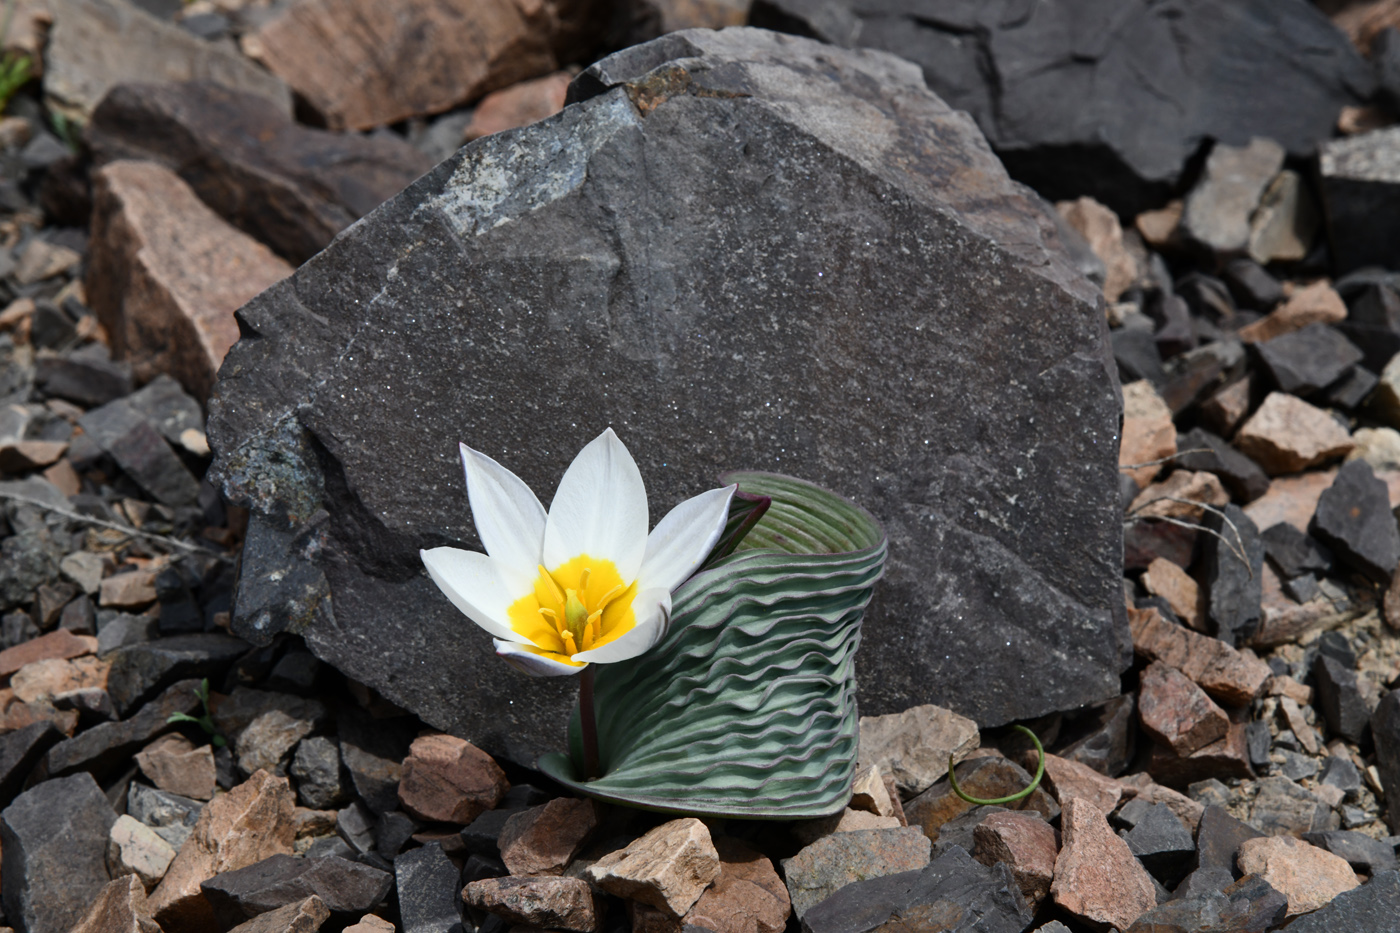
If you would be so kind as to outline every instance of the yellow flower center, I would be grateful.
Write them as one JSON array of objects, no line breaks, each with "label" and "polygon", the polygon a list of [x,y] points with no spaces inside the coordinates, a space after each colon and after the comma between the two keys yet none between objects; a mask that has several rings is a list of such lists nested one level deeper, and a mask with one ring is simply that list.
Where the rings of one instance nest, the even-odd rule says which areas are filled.
[{"label": "yellow flower center", "polygon": [[556,660],[572,663],[572,655],[609,643],[632,629],[635,623],[632,604],[637,584],[624,582],[613,562],[584,554],[573,558],[550,571],[539,565],[532,593],[519,599],[508,608],[512,629]]}]

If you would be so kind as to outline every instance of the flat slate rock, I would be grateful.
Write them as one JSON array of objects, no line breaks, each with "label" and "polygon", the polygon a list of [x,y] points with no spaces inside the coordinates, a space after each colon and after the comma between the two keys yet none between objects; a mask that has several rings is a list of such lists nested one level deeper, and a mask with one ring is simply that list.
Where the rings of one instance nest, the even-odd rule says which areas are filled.
[{"label": "flat slate rock", "polygon": [[106,862],[108,834],[118,816],[91,775],[83,773],[40,783],[19,796],[0,816],[0,844],[3,848],[3,906],[8,922],[23,933],[67,933],[82,917],[110,877]]},{"label": "flat slate rock", "polygon": [[802,933],[864,933],[884,929],[932,929],[986,933],[1021,933],[1033,919],[1009,866],[1003,862],[989,868],[973,860],[965,850],[955,846],[920,871],[910,871],[850,884],[807,911],[802,920]]},{"label": "flat slate rock", "polygon": [[1055,201],[1088,194],[1126,216],[1160,204],[1204,139],[1244,147],[1254,136],[1275,140],[1293,155],[1312,154],[1320,141],[1329,139],[1342,106],[1359,103],[1371,92],[1375,79],[1346,36],[1305,0],[1190,0],[1167,4],[1149,0],[1101,2],[998,0],[975,3],[958,0],[756,0],[749,22],[814,36],[841,46],[857,45],[890,51],[921,65],[930,87],[955,107],[969,111],[1013,175]]},{"label": "flat slate rock", "polygon": [[228,929],[256,916],[315,895],[319,896],[332,915],[341,915],[340,919],[357,919],[380,902],[386,895],[393,881],[392,874],[374,867],[338,857],[303,858],[279,853],[242,869],[222,873],[200,884],[200,888],[222,928]]},{"label": "flat slate rock", "polygon": [[1330,487],[1321,494],[1309,530],[1333,551],[1341,562],[1378,583],[1387,584],[1400,561],[1400,530],[1390,508],[1386,483],[1376,477],[1370,465],[1361,459],[1343,464]]},{"label": "flat slate rock", "polygon": [[[754,29],[676,33],[607,58],[579,76],[561,115],[468,145],[239,312],[245,337],[227,357],[210,409],[209,433],[222,488],[253,510],[233,629],[258,643],[294,627],[318,656],[439,728],[521,761],[557,746],[573,693],[567,678],[525,682],[493,656],[490,638],[462,618],[421,570],[420,547],[477,544],[455,444],[462,440],[500,459],[547,499],[572,455],[609,423],[617,428],[646,477],[653,517],[737,466],[783,470],[849,495],[885,523],[892,555],[864,624],[859,703],[868,715],[936,702],[989,726],[1111,698],[1132,653],[1118,585],[1123,560],[1116,458],[1121,399],[1096,292],[1058,244],[1047,207],[1008,179],[972,124],[924,87],[917,68],[877,52],[849,52]],[[1034,676],[1048,663],[1062,676]]]}]

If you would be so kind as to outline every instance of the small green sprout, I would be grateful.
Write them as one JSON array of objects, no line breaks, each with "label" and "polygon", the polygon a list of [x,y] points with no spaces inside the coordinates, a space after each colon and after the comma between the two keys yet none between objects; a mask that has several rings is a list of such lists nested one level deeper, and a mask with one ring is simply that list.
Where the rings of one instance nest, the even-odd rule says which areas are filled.
[{"label": "small green sprout", "polygon": [[209,707],[209,680],[205,677],[196,691],[196,696],[200,701],[205,715],[198,718],[182,712],[175,712],[167,719],[167,723],[188,722],[195,723],[211,736],[211,744],[216,748],[224,747],[227,743],[225,738],[219,734],[213,722]]},{"label": "small green sprout", "polygon": [[29,81],[32,75],[32,61],[28,55],[9,51],[0,60],[0,114],[3,114],[14,94]]},{"label": "small green sprout", "polygon": [[1018,793],[1003,797],[991,799],[980,799],[972,797],[962,791],[958,785],[954,772],[954,764],[953,755],[949,756],[948,776],[951,788],[958,797],[975,805],[999,805],[1018,801],[1027,797],[1037,788],[1042,779],[1045,769],[1045,756],[1043,747],[1034,733],[1027,727],[1019,725],[1013,727],[1029,736],[1034,744],[1039,757],[1038,769],[1030,785]]}]

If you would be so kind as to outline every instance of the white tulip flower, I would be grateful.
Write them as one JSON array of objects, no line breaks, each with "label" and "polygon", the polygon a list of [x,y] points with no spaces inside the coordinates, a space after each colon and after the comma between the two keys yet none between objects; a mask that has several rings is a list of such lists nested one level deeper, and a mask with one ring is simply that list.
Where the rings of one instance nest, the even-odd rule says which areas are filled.
[{"label": "white tulip flower", "polygon": [[583,449],[564,473],[548,512],[521,479],[488,456],[460,444],[472,514],[486,554],[444,546],[419,552],[431,578],[459,610],[494,637],[497,654],[529,675],[554,676],[579,673],[590,664],[624,661],[646,652],[663,638],[669,624],[672,592],[694,573],[713,549],[725,526],[735,485],[708,491],[679,504],[649,533],[648,502],[639,469],[610,427]]}]

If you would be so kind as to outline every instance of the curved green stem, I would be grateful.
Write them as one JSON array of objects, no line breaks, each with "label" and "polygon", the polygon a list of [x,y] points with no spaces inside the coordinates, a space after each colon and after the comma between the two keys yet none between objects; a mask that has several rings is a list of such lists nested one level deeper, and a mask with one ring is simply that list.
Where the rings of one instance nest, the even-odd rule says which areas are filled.
[{"label": "curved green stem", "polygon": [[1029,736],[1036,748],[1039,758],[1039,763],[1037,771],[1029,786],[1018,793],[1003,797],[991,799],[978,799],[964,793],[958,784],[955,776],[953,755],[949,756],[948,776],[951,788],[958,797],[975,805],[999,805],[1014,802],[1028,797],[1038,786],[1042,779],[1045,769],[1045,754],[1042,744],[1030,729],[1020,724],[1013,727]]}]

